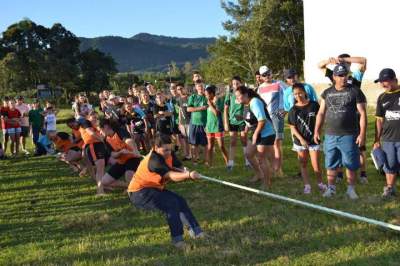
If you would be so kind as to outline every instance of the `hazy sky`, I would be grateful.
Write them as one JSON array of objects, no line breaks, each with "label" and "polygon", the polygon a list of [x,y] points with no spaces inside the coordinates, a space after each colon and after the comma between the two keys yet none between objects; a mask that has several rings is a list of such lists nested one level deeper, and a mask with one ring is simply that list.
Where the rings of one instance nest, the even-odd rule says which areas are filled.
[{"label": "hazy sky", "polygon": [[22,0],[6,0],[1,2],[2,6],[0,18],[0,32],[5,31],[8,26],[24,18],[28,18],[36,23],[49,27],[54,23],[59,22],[76,35],[82,37],[90,37],[110,35],[129,37],[141,32],[163,35],[183,37],[213,37],[226,34],[221,26],[221,22],[227,19],[219,0],[119,0]]}]

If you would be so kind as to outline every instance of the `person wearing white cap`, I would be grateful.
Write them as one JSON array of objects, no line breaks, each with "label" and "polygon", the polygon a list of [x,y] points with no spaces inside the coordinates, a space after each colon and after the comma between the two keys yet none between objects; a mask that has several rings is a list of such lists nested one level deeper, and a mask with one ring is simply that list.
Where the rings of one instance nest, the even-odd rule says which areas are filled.
[{"label": "person wearing white cap", "polygon": [[261,76],[262,84],[261,83],[258,89],[258,92],[267,105],[267,108],[272,121],[273,126],[275,131],[276,139],[274,145],[275,158],[274,165],[274,172],[279,176],[283,176],[282,165],[282,143],[284,135],[284,109],[283,94],[285,87],[284,83],[280,81],[273,80],[272,75],[272,71],[266,66],[260,66],[259,71]]}]

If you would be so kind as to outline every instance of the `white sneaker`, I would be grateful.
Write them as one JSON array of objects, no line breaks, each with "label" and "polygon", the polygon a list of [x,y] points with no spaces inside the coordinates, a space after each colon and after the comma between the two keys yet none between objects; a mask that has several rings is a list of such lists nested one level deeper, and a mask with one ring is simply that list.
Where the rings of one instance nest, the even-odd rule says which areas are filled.
[{"label": "white sneaker", "polygon": [[23,151],[25,155],[30,155],[30,152],[25,149],[22,149],[22,151]]},{"label": "white sneaker", "polygon": [[355,191],[353,187],[349,186],[347,189],[346,194],[350,199],[355,200],[359,198]]},{"label": "white sneaker", "polygon": [[335,187],[331,186],[328,186],[328,187],[325,192],[324,192],[322,196],[328,198],[329,198],[336,194],[336,190]]},{"label": "white sneaker", "polygon": [[309,185],[305,185],[304,188],[304,194],[311,194],[311,186]]},{"label": "white sneaker", "polygon": [[320,183],[319,182],[318,187],[321,192],[325,192],[327,189],[327,185],[324,184],[324,183]]}]

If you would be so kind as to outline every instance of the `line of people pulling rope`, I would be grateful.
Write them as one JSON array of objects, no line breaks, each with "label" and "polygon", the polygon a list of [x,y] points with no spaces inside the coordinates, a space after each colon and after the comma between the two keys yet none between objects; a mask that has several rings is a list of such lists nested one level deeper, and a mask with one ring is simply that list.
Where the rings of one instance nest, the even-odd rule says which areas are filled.
[{"label": "line of people pulling rope", "polygon": [[[293,149],[297,154],[301,176],[304,182],[304,194],[310,194],[312,189],[307,164],[310,159],[318,187],[324,198],[336,195],[336,183],[343,179],[343,167],[346,171],[348,185],[346,195],[351,199],[359,198],[355,190],[357,170],[361,167],[359,179],[360,183],[367,183],[365,146],[367,125],[366,98],[361,89],[361,81],[366,68],[366,58],[344,55],[324,60],[318,65],[333,84],[322,93],[320,101],[311,85],[299,82],[297,71],[290,69],[284,72],[285,82],[273,79],[272,71],[266,66],[261,66],[255,75],[257,82],[255,89],[243,85],[240,77],[235,76],[225,92],[212,85],[205,86],[199,72],[193,73],[194,93],[189,95],[189,89],[182,84],[171,84],[169,93],[157,92],[152,84],[145,84],[144,89],[134,85],[129,89],[127,97],[119,97],[106,90],[99,94],[101,110],[103,114],[101,120],[83,95],[78,96],[74,105],[75,117],[68,120],[67,124],[71,129],[71,134],[47,130],[46,135],[62,153],[58,157],[83,175],[87,173],[93,176],[96,181],[98,195],[103,195],[105,190],[117,187],[127,188],[130,200],[138,208],[149,210],[157,209],[165,213],[170,229],[173,243],[178,247],[183,247],[183,227],[188,226],[191,237],[200,238],[206,237],[183,197],[165,189],[166,182],[200,178],[199,174],[184,167],[176,153],[181,150],[182,161],[191,160],[194,165],[200,163],[200,149],[204,147],[204,164],[212,168],[215,141],[217,143],[228,171],[234,171],[238,137],[243,147],[245,166],[254,171],[251,182],[261,182],[262,189],[272,188],[272,175],[282,176],[284,121],[287,114],[293,142]],[[386,174],[386,183],[382,197],[389,198],[395,196],[395,182],[400,166],[400,89],[395,72],[391,69],[382,69],[377,80],[385,90],[377,99],[375,137],[373,150],[374,160]],[[323,183],[321,167],[319,163],[323,128],[325,133],[323,147],[328,184]],[[229,132],[229,152],[224,146],[224,132]],[[9,121],[15,118],[2,111],[2,117]],[[350,72],[351,64],[357,64],[359,69]],[[51,115],[52,107],[46,109]],[[13,110],[12,101],[8,109]],[[12,131],[6,130],[12,136]]]}]

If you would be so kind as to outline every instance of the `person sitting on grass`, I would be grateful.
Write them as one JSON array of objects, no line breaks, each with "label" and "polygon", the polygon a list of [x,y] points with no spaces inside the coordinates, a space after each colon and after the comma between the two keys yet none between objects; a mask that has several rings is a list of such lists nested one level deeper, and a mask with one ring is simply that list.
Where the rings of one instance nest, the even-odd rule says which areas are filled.
[{"label": "person sitting on grass", "polygon": [[213,85],[211,85],[206,88],[205,93],[208,102],[207,117],[206,129],[208,146],[207,144],[206,162],[206,166],[211,166],[213,161],[214,141],[216,140],[221,151],[225,164],[226,166],[228,162],[228,156],[227,151],[225,148],[223,139],[224,135],[224,130],[222,120],[222,113],[224,110],[224,102],[222,98],[216,97],[216,87]]},{"label": "person sitting on grass", "polygon": [[203,238],[204,234],[197,221],[184,198],[171,191],[165,189],[166,183],[170,181],[178,182],[190,179],[196,180],[201,176],[195,171],[189,171],[182,167],[181,163],[176,157],[172,149],[172,141],[170,136],[157,133],[155,139],[155,144],[154,148],[141,162],[128,187],[128,193],[130,200],[135,207],[146,210],[157,210],[163,212],[166,216],[169,226],[173,244],[178,248],[183,249],[185,246],[183,239],[184,228],[183,223],[189,227],[189,234],[194,238]]},{"label": "person sitting on grass", "polygon": [[307,166],[308,158],[310,157],[312,166],[317,179],[319,189],[323,192],[325,191],[327,187],[323,182],[321,169],[319,161],[320,155],[320,145],[313,141],[316,118],[319,108],[319,104],[315,101],[310,101],[306,89],[302,83],[294,83],[292,87],[294,98],[294,105],[290,110],[288,116],[288,121],[293,137],[293,148],[297,153],[300,165],[301,173],[304,183],[304,194],[311,194],[311,188]]},{"label": "person sitting on grass", "polygon": [[79,146],[73,142],[71,137],[68,133],[64,132],[57,132],[56,134],[51,136],[50,139],[54,144],[55,150],[61,153],[58,158],[62,161],[69,165],[75,172],[79,173],[83,168],[81,164],[82,152]]},{"label": "person sitting on grass", "polygon": [[48,137],[45,129],[42,129],[40,132],[39,138],[38,139],[36,148],[34,156],[50,155],[54,153],[54,151],[52,147],[52,143]]},{"label": "person sitting on grass", "polygon": [[[100,120],[100,128],[103,135],[106,136],[106,144],[108,148],[111,152],[110,156],[116,160],[107,171],[101,180],[102,185],[106,187],[118,187],[127,188],[128,184],[135,172],[138,167],[142,157],[137,155],[137,151],[133,151],[132,147],[125,143],[122,139],[118,134],[118,129],[117,129],[119,125],[112,121],[105,119],[102,120]],[[127,182],[119,180],[124,175]]]}]

